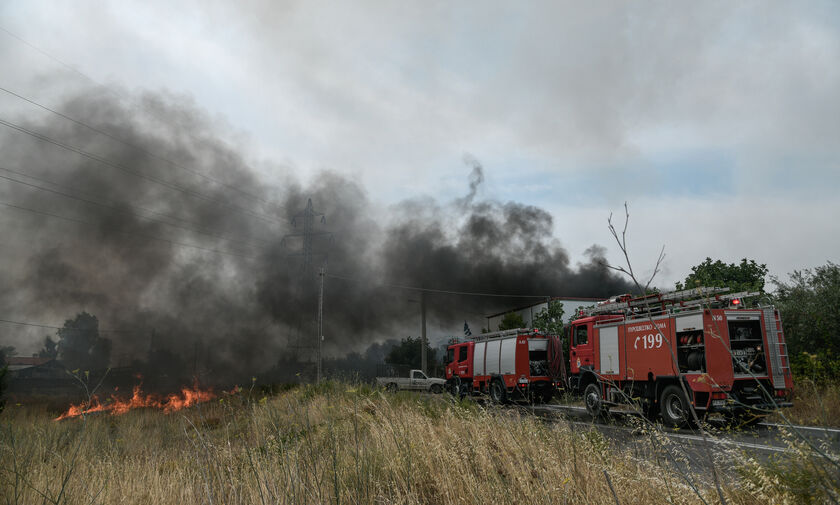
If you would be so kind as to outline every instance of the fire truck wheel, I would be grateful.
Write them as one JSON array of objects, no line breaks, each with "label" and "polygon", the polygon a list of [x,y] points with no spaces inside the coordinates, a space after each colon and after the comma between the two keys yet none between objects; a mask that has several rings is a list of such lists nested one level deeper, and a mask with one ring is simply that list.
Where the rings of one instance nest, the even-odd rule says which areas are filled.
[{"label": "fire truck wheel", "polygon": [[442,391],[442,387],[438,384],[433,384],[430,389],[431,393],[436,394],[440,394]]},{"label": "fire truck wheel", "polygon": [[504,404],[507,399],[507,391],[505,386],[501,380],[494,380],[490,386],[490,397],[492,402],[496,404]]},{"label": "fire truck wheel", "polygon": [[604,416],[606,410],[603,404],[600,387],[595,382],[587,385],[584,391],[584,401],[586,409],[590,416],[594,419]]},{"label": "fire truck wheel", "polygon": [[660,408],[663,421],[668,425],[674,427],[684,427],[690,420],[690,409],[688,401],[680,387],[676,385],[669,385],[663,389],[660,401]]},{"label": "fire truck wheel", "polygon": [[386,390],[389,392],[393,392],[391,393],[397,392],[398,388],[397,384],[395,383],[389,383],[388,385],[387,383]]},{"label": "fire truck wheel", "polygon": [[461,381],[459,376],[454,376],[447,384],[447,388],[449,392],[453,397],[458,398],[461,396],[462,392]]}]

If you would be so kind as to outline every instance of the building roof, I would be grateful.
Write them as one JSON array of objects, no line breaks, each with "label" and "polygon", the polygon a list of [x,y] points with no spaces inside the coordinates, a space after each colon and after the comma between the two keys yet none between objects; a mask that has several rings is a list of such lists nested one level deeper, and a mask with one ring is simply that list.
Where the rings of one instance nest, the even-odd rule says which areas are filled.
[{"label": "building roof", "polygon": [[13,365],[24,366],[38,366],[53,360],[55,358],[43,357],[25,357],[14,356],[8,357],[6,359],[7,364],[11,366]]},{"label": "building roof", "polygon": [[[550,301],[561,301],[584,302],[596,303],[604,300],[605,298],[574,297],[551,297]],[[511,312],[515,312],[523,310],[546,303],[545,299],[534,303],[533,303],[504,311],[499,313],[486,316],[487,318],[491,318],[506,314]]]},{"label": "building roof", "polygon": [[24,357],[15,356],[11,357],[6,357],[6,364],[11,372],[44,365],[49,363],[56,362],[55,358],[33,357]]}]

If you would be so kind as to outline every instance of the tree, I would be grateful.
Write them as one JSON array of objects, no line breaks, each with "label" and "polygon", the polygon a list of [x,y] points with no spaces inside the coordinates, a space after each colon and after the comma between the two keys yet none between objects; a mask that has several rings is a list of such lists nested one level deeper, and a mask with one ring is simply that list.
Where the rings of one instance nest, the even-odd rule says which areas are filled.
[{"label": "tree", "polygon": [[[409,336],[401,340],[399,344],[395,344],[386,355],[385,362],[392,365],[406,365],[414,369],[419,369],[422,363],[421,354],[421,338],[414,338]],[[429,346],[428,342],[425,343],[428,363],[434,363],[437,356],[437,351]]]},{"label": "tree", "polygon": [[774,303],[780,311],[792,370],[795,374],[823,381],[840,379],[840,341],[837,337],[840,332],[840,265],[828,261],[827,265],[790,273],[788,282],[782,282],[778,278],[772,277],[776,290],[773,295]]},{"label": "tree", "polygon": [[519,313],[513,312],[505,314],[505,315],[500,323],[498,328],[500,331],[512,329],[523,328],[525,324],[523,317]]},{"label": "tree", "polygon": [[54,359],[58,356],[58,346],[57,342],[53,340],[50,336],[44,336],[44,345],[42,349],[38,352],[38,356],[43,358],[47,358]]},{"label": "tree", "polygon": [[12,356],[16,355],[16,349],[12,346],[0,346],[0,365],[6,365],[6,358]]},{"label": "tree", "polygon": [[98,319],[94,316],[85,312],[81,312],[73,320],[66,320],[63,327],[58,330],[59,341],[57,345],[59,357],[68,369],[91,370],[105,369],[109,363],[111,344],[110,340],[99,336]]},{"label": "tree", "polygon": [[726,264],[719,260],[713,261],[708,257],[700,264],[692,267],[692,273],[687,276],[684,281],[676,283],[676,290],[689,289],[700,286],[709,287],[730,287],[730,292],[753,291],[764,292],[765,278],[768,272],[766,265],[757,263],[753,260],[742,259],[740,264]]},{"label": "tree", "polygon": [[564,326],[563,324],[564,308],[560,301],[554,300],[549,302],[547,307],[540,310],[534,318],[533,324],[535,328],[539,328],[547,333],[555,335],[562,335]]}]

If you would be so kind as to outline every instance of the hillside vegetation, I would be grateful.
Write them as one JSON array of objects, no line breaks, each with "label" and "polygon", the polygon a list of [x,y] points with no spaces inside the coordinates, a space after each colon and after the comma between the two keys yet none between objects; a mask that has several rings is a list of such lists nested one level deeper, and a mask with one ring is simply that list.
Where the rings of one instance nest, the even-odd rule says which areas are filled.
[{"label": "hillside vegetation", "polygon": [[837,491],[803,448],[795,448],[790,458],[767,466],[734,452],[721,462],[722,490],[715,490],[710,471],[688,467],[677,448],[655,432],[640,428],[635,436],[649,439],[649,450],[626,450],[613,446],[597,431],[570,427],[564,422],[549,423],[511,409],[486,409],[472,402],[454,402],[448,395],[426,396],[403,393],[392,395],[364,386],[328,382],[321,385],[295,388],[267,398],[246,391],[173,414],[144,408],[120,416],[96,415],[56,422],[54,413],[32,407],[10,405],[0,420],[0,503],[250,504],[371,503],[423,504],[716,503],[756,504],[823,500]]}]

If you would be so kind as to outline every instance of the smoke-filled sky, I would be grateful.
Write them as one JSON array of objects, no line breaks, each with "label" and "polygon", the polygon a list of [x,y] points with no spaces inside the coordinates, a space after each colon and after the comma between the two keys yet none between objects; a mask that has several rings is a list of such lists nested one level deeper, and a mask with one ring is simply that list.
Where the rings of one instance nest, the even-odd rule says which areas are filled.
[{"label": "smoke-filled sky", "polygon": [[[99,202],[89,203],[0,178],[1,201],[83,221],[70,221],[7,207],[0,209],[3,314],[13,319],[55,323],[84,308],[98,315],[104,325],[167,329],[182,346],[203,336],[239,360],[252,359],[253,342],[270,349],[296,333],[310,293],[295,279],[295,260],[286,256],[294,241],[279,242],[310,196],[334,239],[315,246],[330,248],[330,271],[356,280],[328,279],[328,333],[344,333],[339,347],[362,346],[369,335],[416,334],[405,319],[418,311],[415,294],[376,287],[386,283],[462,291],[601,296],[623,286],[593,264],[602,255],[615,264],[622,259],[606,229],[606,216],[630,202],[630,249],[640,271],[649,271],[662,244],[667,254],[657,285],[671,286],[706,256],[734,262],[745,256],[766,264],[777,275],[838,260],[840,199],[840,9],[835,2],[535,3],[353,2],[71,2],[6,1],[0,7],[0,86],[131,143],[129,147],[0,91],[0,118],[114,162],[110,166],[0,125],[1,160],[1,175]],[[476,327],[488,309],[514,300],[430,299],[435,332],[455,332],[466,318]],[[133,352],[144,344],[124,338],[114,352]],[[30,334],[17,328],[11,338],[22,351]],[[220,254],[179,244],[236,252],[241,256]]]}]

